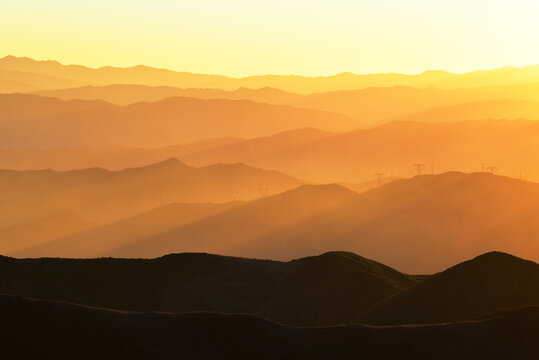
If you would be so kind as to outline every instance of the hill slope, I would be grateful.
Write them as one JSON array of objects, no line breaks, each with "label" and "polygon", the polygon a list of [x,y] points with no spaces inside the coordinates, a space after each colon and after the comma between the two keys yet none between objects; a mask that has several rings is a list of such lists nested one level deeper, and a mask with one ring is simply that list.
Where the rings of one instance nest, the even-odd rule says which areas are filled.
[{"label": "hill slope", "polygon": [[445,271],[430,277],[413,288],[398,294],[379,303],[361,320],[375,324],[410,324],[441,323],[474,319],[504,308],[516,308],[528,305],[539,305],[539,265],[530,261],[526,261],[504,253],[491,252],[457,265]]},{"label": "hill slope", "polygon": [[[81,229],[67,233],[56,233],[52,236],[45,236],[42,232],[34,231],[33,235],[37,238],[32,243],[25,246],[19,246],[15,249],[7,248],[2,245],[7,241],[14,242],[13,234],[5,234],[5,241],[0,242],[0,253],[8,256],[29,257],[42,257],[46,256],[65,257],[90,257],[102,254],[105,249],[116,248],[177,227],[218,214],[242,205],[242,202],[231,202],[222,204],[204,203],[174,203],[159,207],[132,217],[101,226],[94,226],[89,229]],[[2,229],[0,229],[0,235],[2,235]]]},{"label": "hill slope", "polygon": [[[356,193],[337,185],[305,185],[290,191],[248,203],[242,206],[220,214],[127,244],[117,248],[103,248],[100,255],[122,257],[150,257],[161,256],[168,253],[188,251],[206,252],[253,257],[269,258],[286,259],[305,256],[310,253],[305,243],[291,241],[287,243],[282,242],[279,237],[274,237],[273,234],[295,226],[316,216],[322,216],[353,202],[357,197]],[[261,238],[267,239],[272,245],[259,242]]]},{"label": "hill slope", "polygon": [[374,261],[349,253],[334,252],[284,263],[273,261],[226,257],[203,254],[177,254],[149,260],[139,259],[26,259],[0,258],[0,293],[7,293],[21,296],[73,302],[94,306],[126,310],[179,312],[190,311],[209,311],[258,314],[284,323],[300,325],[326,325],[352,322],[378,301],[416,284],[417,280]]},{"label": "hill slope", "polygon": [[6,343],[1,353],[9,358],[102,359],[175,359],[179,358],[202,359],[228,358],[241,359],[296,359],[304,357],[311,359],[343,359],[367,357],[372,358],[393,359],[397,356],[408,359],[447,359],[510,358],[526,360],[535,359],[538,351],[537,334],[539,330],[539,309],[531,308],[497,314],[481,321],[430,326],[402,327],[369,327],[358,325],[354,326],[323,328],[292,328],[247,315],[229,315],[210,313],[167,314],[157,313],[135,313],[117,312],[62,303],[40,301],[0,296],[0,315],[4,321],[1,334]]},{"label": "hill slope", "polygon": [[99,225],[89,221],[80,217],[73,213],[61,213],[44,218],[0,228],[0,254],[7,255],[15,253],[29,247],[33,247],[39,243],[46,242],[88,230]]}]

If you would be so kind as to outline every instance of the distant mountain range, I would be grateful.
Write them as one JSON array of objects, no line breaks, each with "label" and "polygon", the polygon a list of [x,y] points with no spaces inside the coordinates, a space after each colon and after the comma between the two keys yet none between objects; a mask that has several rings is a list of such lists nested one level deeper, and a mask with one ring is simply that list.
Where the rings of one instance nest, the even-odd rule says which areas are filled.
[{"label": "distant mountain range", "polygon": [[[241,87],[256,88],[269,86],[287,91],[302,93],[307,93],[357,89],[371,87],[388,87],[397,85],[419,87],[461,88],[483,86],[512,85],[539,81],[539,66],[531,66],[520,68],[509,67],[458,74],[451,73],[444,71],[429,71],[416,75],[409,75],[392,73],[360,75],[349,73],[343,73],[331,76],[310,77],[293,75],[271,75],[251,76],[243,78],[233,78],[216,75],[197,74],[158,69],[140,65],[128,68],[106,67],[95,69],[78,65],[63,65],[55,61],[38,61],[23,57],[6,56],[0,60],[0,69],[44,75],[56,78],[67,79],[87,85],[134,84],[156,86],[172,86],[184,88],[213,88],[231,90]],[[23,84],[28,87],[36,87],[36,83],[30,77]]]},{"label": "distant mountain range", "polygon": [[375,180],[375,174],[380,173],[384,177],[410,177],[418,173],[413,164],[423,164],[422,173],[439,173],[452,170],[468,172],[489,171],[508,176],[539,181],[539,172],[535,160],[539,155],[539,122],[532,120],[502,120],[489,119],[448,123],[404,121],[396,121],[375,128],[342,133],[337,133],[307,128],[298,129],[252,139],[220,138],[182,145],[152,148],[128,147],[88,147],[41,149],[0,149],[0,168],[23,170],[50,168],[58,170],[82,169],[89,167],[102,167],[116,170],[128,167],[138,167],[176,157],[188,164],[203,166],[219,163],[233,164],[240,162],[259,168],[276,170],[308,181],[322,183],[362,183]]},{"label": "distant mountain range", "polygon": [[119,171],[111,171],[97,168],[64,172],[59,172],[50,170],[24,171],[0,170],[0,224],[5,226],[19,222],[33,220],[59,213],[72,212],[92,221],[104,223],[135,215],[172,202],[229,202],[235,200],[250,200],[264,196],[274,194],[297,187],[299,180],[277,172],[263,170],[240,164],[229,165],[219,164],[203,167],[190,167],[173,158],[159,163],[139,168],[131,168]]},{"label": "distant mountain range", "polygon": [[296,128],[312,127],[334,131],[353,130],[356,126],[355,121],[340,115],[314,110],[296,108],[289,106],[262,104],[246,100],[170,98],[153,103],[138,103],[126,106],[119,106],[97,101],[64,101],[32,95],[14,94],[0,95],[0,111],[4,112],[0,120],[0,147],[8,149],[103,146],[157,147],[196,141],[216,137],[258,137]]}]

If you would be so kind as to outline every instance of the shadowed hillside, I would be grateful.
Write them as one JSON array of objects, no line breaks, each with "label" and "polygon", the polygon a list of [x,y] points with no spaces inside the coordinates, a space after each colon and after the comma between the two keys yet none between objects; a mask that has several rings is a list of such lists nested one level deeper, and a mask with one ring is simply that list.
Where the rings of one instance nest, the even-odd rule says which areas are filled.
[{"label": "shadowed hillside", "polygon": [[281,192],[296,187],[298,180],[277,172],[267,171],[240,164],[229,165],[217,164],[205,167],[190,167],[175,159],[170,159],[163,162],[139,168],[132,168],[119,171],[110,171],[97,168],[64,172],[58,172],[49,170],[25,171],[0,170],[0,224],[6,224],[25,221],[61,212],[74,212],[85,218],[102,223],[116,220],[141,213],[155,207],[174,202],[228,202],[234,200],[249,200]]},{"label": "shadowed hillside", "polygon": [[349,253],[333,252],[318,256],[300,259],[285,263],[272,261],[225,257],[203,254],[178,254],[150,260],[136,259],[24,259],[0,258],[0,292],[43,299],[59,300],[115,309],[143,311],[213,311],[233,313],[253,313],[289,324],[304,325],[326,325],[352,322],[378,301],[416,284],[417,280],[376,262]]},{"label": "shadowed hillside", "polygon": [[504,308],[513,308],[531,305],[539,304],[539,265],[530,261],[526,261],[504,253],[491,252],[457,265],[445,271],[430,277],[413,288],[398,294],[381,302],[361,320],[368,323],[377,324],[411,324],[440,323],[474,319]]},{"label": "shadowed hillside", "polygon": [[288,327],[249,315],[228,315],[212,313],[195,313],[177,314],[117,312],[62,303],[40,301],[0,296],[0,315],[3,320],[2,337],[6,342],[2,349],[3,354],[12,358],[103,359],[172,359],[185,358],[208,359],[223,358],[246,359],[344,359],[365,357],[381,359],[394,359],[396,354],[403,359],[473,359],[494,358],[531,360],[536,358],[539,347],[537,336],[539,329],[539,309],[529,308],[495,314],[480,321],[428,326],[400,327],[369,327],[360,325],[323,328],[298,328]]}]

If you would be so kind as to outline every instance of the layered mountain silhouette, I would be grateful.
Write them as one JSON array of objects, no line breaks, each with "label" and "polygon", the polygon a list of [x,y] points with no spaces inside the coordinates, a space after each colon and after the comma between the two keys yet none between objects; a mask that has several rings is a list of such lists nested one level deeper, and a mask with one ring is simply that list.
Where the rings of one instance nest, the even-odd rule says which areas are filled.
[{"label": "layered mountain silhouette", "polygon": [[245,141],[245,139],[231,137],[207,139],[182,145],[175,145],[152,148],[120,147],[116,146],[108,147],[83,147],[39,149],[0,149],[0,168],[15,170],[29,170],[50,169],[59,171],[78,170],[97,167],[112,170],[120,170],[131,167],[141,167],[164,161],[170,158],[177,158],[219,147],[239,142]]},{"label": "layered mountain silhouette", "polygon": [[526,83],[528,84],[454,89],[427,88],[427,89],[400,86],[367,88],[363,89],[318,93],[307,95],[302,95],[268,87],[257,89],[242,88],[232,91],[213,89],[183,89],[171,87],[151,87],[140,85],[119,84],[100,87],[82,87],[35,92],[36,94],[64,99],[102,100],[122,105],[143,101],[150,102],[159,101],[169,97],[189,97],[203,99],[244,99],[276,105],[286,105],[332,112],[345,115],[356,120],[359,126],[363,127],[377,125],[395,118],[406,118],[412,114],[425,121],[447,121],[470,120],[486,118],[505,118],[509,119],[526,118],[537,119],[538,112],[536,103],[539,99],[539,83]]},{"label": "layered mountain silhouette", "polygon": [[69,88],[79,86],[83,83],[80,82],[36,73],[15,71],[0,70],[0,93],[15,93],[37,91],[48,89],[54,89]]},{"label": "layered mountain silhouette", "polygon": [[[139,222],[137,218],[91,230],[85,233],[54,240],[14,253],[15,256],[93,257],[97,256],[140,257],[151,258],[175,252],[193,251],[285,260],[338,249],[360,253],[370,258],[376,258],[393,267],[411,273],[431,273],[439,271],[453,264],[489,251],[500,250],[535,260],[539,259],[536,237],[539,233],[537,204],[539,199],[539,184],[483,173],[466,174],[453,172],[439,175],[428,175],[393,181],[374,189],[358,194],[339,185],[307,185],[279,194],[243,204],[236,204],[233,208],[188,222],[180,218],[162,226],[157,220],[150,232],[142,231],[129,240],[129,224]],[[174,214],[174,207],[160,209],[165,218]]]},{"label": "layered mountain silhouette", "polygon": [[491,312],[506,308],[517,308],[527,304],[539,304],[539,265],[534,262],[523,260],[508,254],[497,252],[491,252],[457,265],[445,271],[430,277],[423,281],[412,289],[404,291],[377,304],[362,321],[378,324],[411,324],[442,323],[463,320],[469,320],[485,316]]},{"label": "layered mountain silhouette", "polygon": [[179,157],[190,164],[202,165],[217,162],[244,162],[253,166],[272,169],[315,182],[344,182],[357,183],[374,180],[376,173],[382,173],[386,177],[410,177],[417,173],[414,164],[423,164],[423,173],[440,172],[455,170],[468,172],[481,171],[492,171],[486,168],[493,167],[496,173],[514,177],[523,177],[530,180],[539,181],[539,170],[534,161],[539,155],[539,148],[535,145],[539,140],[539,123],[534,120],[506,120],[487,119],[450,123],[434,123],[407,121],[396,121],[377,127],[324,137],[317,140],[296,145],[292,142],[288,147],[281,146],[274,151],[258,152],[252,142],[232,144]]},{"label": "layered mountain silhouette", "polygon": [[485,119],[489,118],[506,119],[526,119],[539,120],[539,102],[522,100],[493,100],[489,101],[475,102],[456,105],[431,108],[418,113],[407,115],[397,119],[403,121],[432,121],[449,122],[464,121],[472,119]]},{"label": "layered mountain silhouette", "polygon": [[96,86],[87,86],[83,87],[36,91],[35,94],[47,97],[52,97],[67,100],[77,99],[90,100],[102,100],[119,105],[127,105],[138,102],[155,102],[172,97],[185,97],[203,99],[216,99],[251,100],[256,102],[280,105],[291,104],[296,100],[304,96],[294,93],[288,92],[274,88],[266,87],[257,89],[241,88],[232,91],[228,91],[219,89],[191,88],[186,89],[168,86],[152,86],[125,84],[114,84],[116,85]]},{"label": "layered mountain silhouette", "polygon": [[252,88],[271,87],[298,93],[308,93],[358,89],[372,87],[408,86],[426,88],[432,87],[449,88],[467,88],[472,87],[522,84],[539,81],[539,66],[531,66],[519,68],[509,67],[458,74],[451,73],[444,71],[428,71],[415,75],[410,75],[391,73],[362,75],[350,73],[343,73],[331,76],[322,76],[312,77],[292,75],[272,75],[252,76],[241,78],[233,78],[216,75],[197,74],[158,69],[140,65],[127,68],[120,68],[108,66],[96,69],[77,65],[63,65],[55,61],[38,61],[24,57],[6,56],[0,60],[0,69],[14,71],[28,72],[63,78],[92,85],[131,84],[137,84],[155,86],[171,86],[185,88],[212,88],[232,90],[242,87]]},{"label": "layered mountain silhouette", "polygon": [[347,359],[351,357],[395,358],[395,354],[403,358],[418,359],[457,359],[502,358],[535,359],[539,348],[536,335],[539,330],[539,310],[535,307],[498,313],[480,321],[428,326],[398,327],[344,326],[339,327],[301,328],[290,327],[253,316],[241,314],[195,313],[174,314],[166,313],[141,313],[119,312],[64,303],[33,300],[2,295],[0,299],[0,315],[4,321],[1,333],[6,343],[2,350],[4,354],[14,358],[29,358],[52,357],[56,359],[110,359],[125,358],[136,359],[181,358],[212,359],[219,358],[254,359],[297,359],[303,357],[314,359]]},{"label": "layered mountain silhouette", "polygon": [[[47,236],[36,231],[32,233],[34,243],[30,244],[22,244],[15,249],[0,246],[0,253],[11,256],[40,257],[51,255],[56,256],[80,256],[87,257],[102,254],[105,249],[112,249],[126,245],[189,223],[215,215],[240,206],[244,203],[236,201],[222,204],[206,203],[174,203],[159,207],[135,216],[104,225],[87,227],[68,233],[54,233],[54,236]],[[11,243],[19,242],[18,237],[10,232],[4,232],[5,238]],[[16,225],[11,227],[23,228],[26,224]]]},{"label": "layered mountain silhouette", "polygon": [[248,200],[281,192],[296,187],[299,180],[280,173],[259,169],[240,164],[229,165],[217,164],[205,167],[190,167],[175,159],[170,159],[163,162],[139,168],[132,168],[119,171],[111,171],[98,168],[64,172],[48,170],[26,171],[0,170],[0,224],[5,225],[31,220],[62,212],[73,212],[89,220],[104,223],[135,215],[172,202],[228,202],[235,199]]},{"label": "layered mountain silhouette", "polygon": [[[53,98],[48,98],[39,96],[22,94],[2,94],[0,97],[0,108],[2,112],[2,116],[0,119],[0,123],[6,123],[24,121],[35,118],[63,116],[69,116],[75,113],[102,109],[112,107],[112,105],[99,100],[93,101],[72,100],[64,101]],[[2,145],[4,148],[6,145]]]},{"label": "layered mountain silhouette", "polygon": [[312,110],[257,103],[246,100],[171,98],[154,103],[138,103],[122,107],[110,105],[95,109],[65,113],[59,110],[50,114],[45,113],[38,109],[35,116],[27,116],[28,110],[21,110],[24,115],[18,115],[18,107],[13,102],[13,96],[22,101],[38,101],[47,103],[50,108],[65,107],[59,99],[39,97],[35,95],[0,95],[0,110],[4,111],[1,103],[5,103],[8,110],[13,110],[14,114],[4,117],[0,124],[0,142],[3,148],[40,148],[102,146],[156,147],[189,142],[218,137],[257,137],[297,128],[312,127],[330,130],[350,130],[356,127],[355,121],[340,115]]},{"label": "layered mountain silhouette", "polygon": [[0,292],[21,296],[79,303],[87,305],[126,310],[179,312],[192,311],[209,311],[256,314],[289,324],[313,326],[348,323],[354,322],[377,302],[416,284],[418,280],[374,261],[350,253],[332,252],[321,255],[285,262],[226,257],[204,254],[176,254],[150,260],[136,259],[26,259],[0,258]]},{"label": "layered mountain silhouette", "polygon": [[[117,248],[108,247],[97,239],[86,238],[83,246],[67,238],[62,241],[43,244],[37,252],[20,252],[17,256],[61,256],[84,257],[93,256],[154,257],[173,252],[194,251],[286,260],[332,250],[336,248],[363,254],[410,273],[431,273],[439,271],[455,263],[488,251],[499,250],[539,260],[535,238],[539,232],[535,216],[539,191],[538,184],[482,173],[469,174],[457,173],[421,176],[406,180],[396,180],[373,190],[358,194],[337,185],[307,186],[245,204],[234,209],[187,224],[160,232],[129,243]],[[91,246],[94,240],[98,246]]]},{"label": "layered mountain silhouette", "polygon": [[[186,206],[181,204],[168,206],[143,215],[98,228],[70,237],[42,243],[37,246],[25,249],[14,254],[15,256],[32,257],[52,256],[57,257],[87,257],[119,255],[123,257],[149,257],[160,256],[171,252],[196,251],[216,252],[227,249],[225,253],[230,253],[230,247],[249,247],[261,236],[294,224],[317,214],[325,214],[355,199],[357,194],[338,185],[326,185],[322,186],[306,185],[290,191],[243,204],[236,203],[228,205],[229,209],[224,206],[218,208],[214,205],[209,207],[208,211],[195,222],[191,214],[185,220],[186,214],[177,213],[177,207],[182,208]],[[146,231],[142,230],[132,235],[132,229],[138,229],[147,222]],[[154,212],[159,212],[161,219],[155,219]],[[171,218],[172,222],[163,222],[162,218],[166,219]],[[202,205],[192,204],[192,208]],[[299,251],[305,255],[309,252]],[[291,259],[287,256],[281,258]]]}]

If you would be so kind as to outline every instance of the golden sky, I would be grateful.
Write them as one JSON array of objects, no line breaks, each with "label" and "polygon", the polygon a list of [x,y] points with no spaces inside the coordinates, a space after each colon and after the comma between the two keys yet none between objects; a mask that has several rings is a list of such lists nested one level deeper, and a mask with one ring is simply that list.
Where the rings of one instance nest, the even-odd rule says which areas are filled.
[{"label": "golden sky", "polygon": [[539,0],[460,0],[444,1],[422,0],[287,0],[187,0],[0,0],[0,57],[10,54],[41,59],[54,59],[67,64],[74,63],[97,67],[105,65],[126,66],[141,64],[184,71],[222,74],[236,76],[273,73],[282,74],[327,75],[347,71],[359,73],[386,72],[418,73],[428,69],[442,69],[458,72],[507,66],[523,66],[539,63],[539,20]]}]

